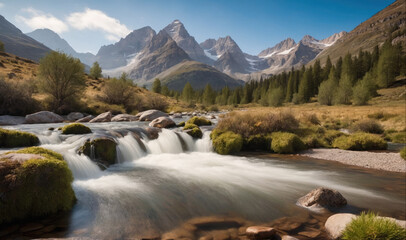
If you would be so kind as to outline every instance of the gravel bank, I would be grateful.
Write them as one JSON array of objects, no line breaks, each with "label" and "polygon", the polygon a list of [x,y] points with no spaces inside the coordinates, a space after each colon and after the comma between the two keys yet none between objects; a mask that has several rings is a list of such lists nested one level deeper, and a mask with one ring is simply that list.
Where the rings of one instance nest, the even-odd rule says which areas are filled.
[{"label": "gravel bank", "polygon": [[301,156],[305,156],[313,158],[320,159],[335,161],[350,165],[376,169],[394,172],[406,172],[406,160],[402,159],[399,153],[380,153],[374,152],[356,151],[352,151],[336,149],[310,149],[300,154]]}]

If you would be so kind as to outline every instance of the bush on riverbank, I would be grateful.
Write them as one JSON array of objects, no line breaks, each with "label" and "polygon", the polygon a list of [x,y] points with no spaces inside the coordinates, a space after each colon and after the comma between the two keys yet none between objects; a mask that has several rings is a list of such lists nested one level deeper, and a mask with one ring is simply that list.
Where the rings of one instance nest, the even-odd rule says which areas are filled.
[{"label": "bush on riverbank", "polygon": [[191,118],[185,123],[190,124],[194,124],[198,126],[208,125],[212,125],[212,122],[209,120],[203,117],[199,117],[195,116]]},{"label": "bush on riverbank", "polygon": [[389,131],[385,131],[384,137],[385,135],[385,140],[395,143],[406,143],[406,131],[397,132],[393,130],[392,131],[388,130]]},{"label": "bush on riverbank", "polygon": [[299,127],[299,122],[292,114],[284,112],[276,113],[267,113],[248,111],[246,112],[232,112],[228,114],[223,118],[219,122],[216,128],[220,130],[227,131],[231,131],[240,135],[245,138],[255,135],[260,134],[264,134],[264,135],[279,131],[287,132],[291,132]]},{"label": "bush on riverbank", "polygon": [[353,132],[361,131],[362,132],[378,134],[382,134],[384,131],[383,126],[379,123],[377,121],[370,119],[366,119],[368,120],[363,120],[356,123],[350,127],[350,130]]},{"label": "bush on riverbank", "polygon": [[243,145],[242,149],[248,151],[254,151],[259,150],[264,151],[268,151],[271,149],[271,145],[272,139],[270,134],[265,135],[259,134],[257,134],[243,139]]},{"label": "bush on riverbank", "polygon": [[65,125],[62,129],[62,134],[87,134],[92,132],[90,128],[80,123],[70,123],[72,124]]},{"label": "bush on riverbank", "polygon": [[294,153],[305,149],[306,147],[302,140],[295,134],[291,133],[283,132],[275,132],[270,136],[272,137],[271,148],[273,152],[285,154],[286,153]]},{"label": "bush on riverbank", "polygon": [[366,133],[359,132],[348,136],[341,136],[335,139],[333,143],[333,147],[342,149],[347,150],[383,150],[387,149],[387,142],[380,137],[379,136],[367,133]]},{"label": "bush on riverbank", "polygon": [[302,127],[292,132],[294,133],[300,137],[300,138],[305,144],[307,148],[330,148],[334,139],[340,136],[344,135],[345,134],[341,132],[336,130],[328,130],[323,127],[317,126],[311,126],[307,127]]},{"label": "bush on riverbank", "polygon": [[0,147],[11,148],[18,147],[22,147],[38,145],[39,144],[39,140],[37,136],[33,134],[27,132],[23,132],[21,131],[4,129],[0,128]]},{"label": "bush on riverbank", "polygon": [[72,174],[67,164],[63,159],[61,155],[52,151],[37,147],[19,150],[12,153],[28,153],[37,154],[45,158],[42,159],[32,159],[24,161],[16,161],[5,159],[0,159],[0,192],[2,192],[0,208],[0,224],[26,218],[43,216],[55,213],[59,211],[65,211],[71,209],[75,200],[75,196],[71,184],[73,180]]},{"label": "bush on riverbank", "polygon": [[242,150],[243,143],[243,139],[241,135],[239,134],[234,133],[230,131],[224,132],[220,132],[218,131],[211,135],[211,137],[213,141],[213,147],[216,152],[223,155],[237,153]]},{"label": "bush on riverbank", "polygon": [[406,230],[397,224],[395,221],[378,217],[376,214],[370,212],[368,213],[363,212],[360,216],[350,222],[346,227],[343,233],[342,239],[353,240],[365,240],[363,239],[374,240],[382,239],[389,240],[402,240],[406,239]]},{"label": "bush on riverbank", "polygon": [[202,138],[203,134],[200,128],[195,124],[190,123],[186,123],[186,124],[183,129],[187,131],[185,132],[194,138]]},{"label": "bush on riverbank", "polygon": [[400,152],[400,156],[405,160],[406,160],[406,147],[405,147],[403,148],[402,148]]}]

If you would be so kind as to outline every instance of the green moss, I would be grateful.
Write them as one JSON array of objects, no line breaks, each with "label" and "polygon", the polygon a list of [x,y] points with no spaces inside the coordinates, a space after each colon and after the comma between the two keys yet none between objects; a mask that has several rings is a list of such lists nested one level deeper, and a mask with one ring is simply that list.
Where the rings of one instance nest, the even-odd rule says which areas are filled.
[{"label": "green moss", "polygon": [[400,132],[386,132],[385,135],[385,140],[395,143],[406,143],[406,132],[404,131]]},{"label": "green moss", "polygon": [[183,130],[186,130],[186,133],[195,138],[202,138],[203,134],[201,130],[197,125],[189,123],[188,123],[184,126]]},{"label": "green moss", "polygon": [[62,129],[62,133],[65,134],[87,134],[92,132],[90,128],[80,123],[70,123],[72,124],[65,125]]},{"label": "green moss", "polygon": [[30,148],[26,148],[16,151],[12,151],[15,153],[33,154],[37,154],[42,156],[46,158],[54,158],[58,160],[63,160],[63,156],[62,155],[51,150],[40,147],[28,147]]},{"label": "green moss", "polygon": [[47,158],[43,159],[34,159],[28,160],[22,163],[10,160],[0,160],[0,192],[2,192],[0,207],[0,224],[33,217],[45,216],[60,211],[65,211],[71,209],[75,201],[75,196],[71,184],[73,180],[72,174],[66,162],[59,159],[59,155],[49,150],[37,148],[29,148],[28,151],[21,150],[15,152],[22,153],[36,153]]},{"label": "green moss", "polygon": [[196,124],[198,126],[208,125],[212,125],[212,122],[209,120],[203,117],[199,117],[195,116],[193,117],[186,122],[186,124],[190,123],[192,124]]},{"label": "green moss", "polygon": [[402,158],[406,160],[406,147],[402,148],[400,151],[400,155]]},{"label": "green moss", "polygon": [[380,218],[373,213],[366,213],[362,212],[360,216],[351,221],[346,227],[343,232],[342,239],[353,240],[379,240],[383,239],[388,240],[402,240],[406,239],[406,230],[400,226],[394,221],[389,219]]},{"label": "green moss", "polygon": [[259,150],[266,151],[270,150],[271,142],[272,140],[270,135],[268,134],[269,135],[256,134],[258,135],[251,136],[247,138],[244,139],[243,144],[243,150],[252,151]]},{"label": "green moss", "polygon": [[284,132],[276,132],[271,134],[272,140],[271,147],[272,151],[273,151],[277,153],[294,153],[306,149],[305,145],[302,141],[296,134]]},{"label": "green moss", "polygon": [[179,124],[176,126],[181,127],[185,126],[185,122],[183,121],[179,123],[177,123]]},{"label": "green moss", "polygon": [[379,136],[367,133],[363,133],[359,132],[348,136],[341,136],[337,138],[333,141],[333,147],[342,149],[347,150],[383,150],[387,149],[387,143],[380,137]]},{"label": "green moss", "polygon": [[117,153],[116,150],[116,143],[114,140],[107,138],[98,138],[91,141],[86,141],[84,145],[79,149],[79,153],[82,153],[90,157],[92,157],[92,144],[94,147],[94,158],[96,159],[91,159],[100,163],[105,166],[108,166],[112,164],[115,164],[117,159],[116,158]]},{"label": "green moss", "polygon": [[215,139],[222,134],[226,132],[225,130],[215,129],[211,132],[210,137],[212,140]]},{"label": "green moss", "polygon": [[18,147],[22,147],[38,145],[39,144],[39,140],[37,136],[33,134],[27,132],[23,132],[21,131],[4,129],[0,128],[0,147],[11,148]]},{"label": "green moss", "polygon": [[214,137],[213,139],[213,146],[215,151],[220,154],[224,155],[228,154],[237,153],[242,150],[243,141],[242,136],[238,134],[234,133],[230,131],[228,131]]}]

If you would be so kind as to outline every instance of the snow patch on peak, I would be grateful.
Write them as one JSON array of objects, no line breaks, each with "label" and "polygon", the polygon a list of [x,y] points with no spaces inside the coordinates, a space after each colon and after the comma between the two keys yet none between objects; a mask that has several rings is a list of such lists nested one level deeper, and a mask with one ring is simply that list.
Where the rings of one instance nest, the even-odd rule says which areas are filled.
[{"label": "snow patch on peak", "polygon": [[281,52],[277,53],[277,55],[286,55],[290,53],[295,47],[293,47],[291,48]]},{"label": "snow patch on peak", "polygon": [[205,49],[204,51],[205,55],[215,61],[216,61],[223,55],[219,54],[221,55],[213,55],[209,52],[210,50],[211,49],[207,50]]}]

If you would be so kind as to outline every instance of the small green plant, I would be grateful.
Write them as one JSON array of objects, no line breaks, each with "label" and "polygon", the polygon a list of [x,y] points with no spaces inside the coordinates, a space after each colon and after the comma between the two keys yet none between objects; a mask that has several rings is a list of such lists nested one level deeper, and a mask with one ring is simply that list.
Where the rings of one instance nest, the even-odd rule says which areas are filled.
[{"label": "small green plant", "polygon": [[14,130],[12,130],[4,129],[0,128],[0,147],[10,148],[19,147],[32,146],[37,145],[39,144],[39,140],[37,136],[31,133]]},{"label": "small green plant", "polygon": [[377,121],[370,119],[366,119],[368,120],[363,120],[358,122],[351,126],[351,131],[355,132],[359,131],[368,133],[381,134],[384,132],[383,126],[379,123]]},{"label": "small green plant", "polygon": [[397,224],[395,221],[388,219],[378,217],[377,215],[371,212],[366,213],[364,211],[360,216],[351,221],[346,227],[343,233],[342,239],[351,240],[402,240],[406,239],[406,230]]},{"label": "small green plant", "polygon": [[191,123],[192,124],[196,124],[197,126],[210,125],[212,124],[211,121],[203,117],[199,117],[195,116],[193,117],[186,122],[187,124]]},{"label": "small green plant", "polygon": [[405,161],[406,159],[406,147],[405,147],[401,149],[400,151],[400,155]]},{"label": "small green plant", "polygon": [[[214,150],[218,153],[224,155],[230,154],[237,153],[242,149],[243,142],[243,138],[238,134],[234,133],[230,131],[228,131],[218,135],[213,135],[212,136]],[[213,136],[215,136],[215,138],[213,138]]]},{"label": "small green plant", "polygon": [[387,149],[387,142],[379,136],[372,134],[359,132],[348,136],[341,136],[337,138],[333,141],[333,147],[342,149],[347,150],[361,150],[359,151],[368,150],[383,150]]},{"label": "small green plant", "polygon": [[285,154],[286,153],[294,153],[305,149],[305,145],[303,142],[296,134],[284,132],[276,132],[271,135],[272,139],[271,148],[273,152]]},{"label": "small green plant", "polygon": [[92,132],[90,128],[80,123],[70,123],[72,124],[65,125],[62,129],[62,134],[87,134]]}]

